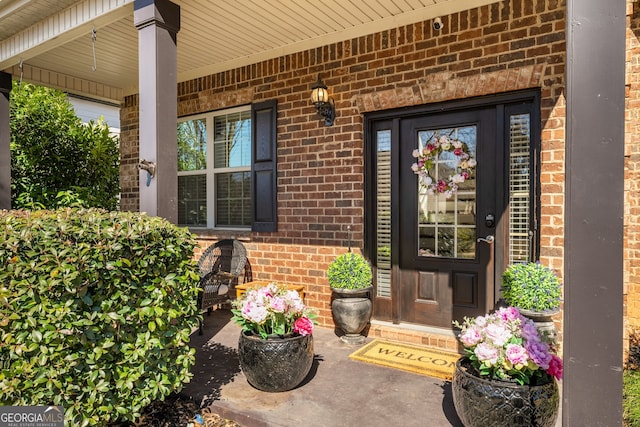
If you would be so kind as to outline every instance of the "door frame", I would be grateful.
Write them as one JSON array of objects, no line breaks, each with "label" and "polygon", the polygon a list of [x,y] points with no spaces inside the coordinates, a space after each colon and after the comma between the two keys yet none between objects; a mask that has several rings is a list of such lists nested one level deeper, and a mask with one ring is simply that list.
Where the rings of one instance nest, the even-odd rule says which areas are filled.
[{"label": "door frame", "polygon": [[[529,113],[531,118],[531,145],[530,149],[531,169],[531,222],[532,238],[531,257],[538,260],[540,245],[539,227],[540,213],[540,143],[541,137],[540,88],[530,89],[466,99],[446,101],[435,103],[373,112],[364,114],[364,208],[365,206],[363,252],[371,262],[374,273],[374,289],[376,285],[376,205],[376,182],[374,161],[376,152],[375,145],[376,133],[381,123],[386,123],[386,128],[391,129],[391,182],[398,182],[401,165],[397,151],[399,146],[400,124],[402,119],[446,112],[453,112],[486,107],[496,107],[496,138],[503,142],[504,149],[497,150],[505,154],[496,160],[504,162],[504,174],[496,176],[496,187],[504,190],[496,195],[496,211],[501,213],[498,217],[495,231],[497,236],[502,235],[503,239],[496,239],[494,246],[494,306],[500,298],[501,275],[508,263],[508,227],[509,173],[508,156],[509,150],[507,137],[509,129],[508,114]],[[399,298],[399,286],[393,284],[399,272],[400,257],[399,250],[391,250],[391,298],[382,298],[373,293],[374,307],[382,307],[382,310],[374,310],[374,319],[400,324],[400,313],[391,301]],[[396,233],[391,233],[391,248],[399,248],[400,236]],[[400,192],[391,191],[391,206],[397,206]],[[397,230],[399,218],[391,214],[391,230]]]}]

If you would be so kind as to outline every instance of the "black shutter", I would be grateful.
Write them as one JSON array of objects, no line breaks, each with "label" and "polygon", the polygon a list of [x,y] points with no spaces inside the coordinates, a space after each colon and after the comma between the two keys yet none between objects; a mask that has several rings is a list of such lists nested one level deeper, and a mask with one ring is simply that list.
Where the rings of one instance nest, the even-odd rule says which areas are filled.
[{"label": "black shutter", "polygon": [[252,105],[252,190],[252,231],[277,231],[277,134],[276,130],[277,100],[274,99]]}]

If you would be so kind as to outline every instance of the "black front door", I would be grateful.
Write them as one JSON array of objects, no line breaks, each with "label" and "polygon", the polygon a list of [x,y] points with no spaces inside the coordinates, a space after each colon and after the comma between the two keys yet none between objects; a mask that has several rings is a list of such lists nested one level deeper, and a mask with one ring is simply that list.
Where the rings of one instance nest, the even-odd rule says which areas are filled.
[{"label": "black front door", "polygon": [[[539,251],[538,159],[540,123],[538,90],[471,100],[453,101],[447,104],[429,105],[403,110],[373,113],[366,118],[367,142],[365,227],[366,231],[365,251],[374,265],[375,279],[374,318],[378,320],[450,328],[452,320],[484,314],[492,309],[499,296],[501,274],[509,263],[535,260]],[[411,166],[420,162],[426,166],[422,169]]]},{"label": "black front door", "polygon": [[[444,327],[450,326],[453,319],[485,313],[494,296],[494,254],[496,215],[496,174],[501,172],[496,160],[496,140],[495,109],[489,108],[460,112],[436,114],[402,120],[400,125],[399,156],[403,165],[398,176],[398,188],[402,189],[396,213],[401,217],[398,226],[400,259],[396,278],[399,287],[396,300],[399,321]],[[414,150],[426,155],[421,159],[430,162],[427,173],[418,176],[409,166],[420,159],[414,157]]]}]

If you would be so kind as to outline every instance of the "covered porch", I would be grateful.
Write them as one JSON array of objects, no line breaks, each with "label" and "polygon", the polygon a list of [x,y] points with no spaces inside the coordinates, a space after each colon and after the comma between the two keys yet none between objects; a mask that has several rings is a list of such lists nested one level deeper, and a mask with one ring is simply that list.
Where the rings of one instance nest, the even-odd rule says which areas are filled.
[{"label": "covered porch", "polygon": [[[599,418],[608,422],[621,417],[617,399],[606,411],[598,405],[602,396],[618,396],[621,388],[622,318],[622,171],[625,2],[617,1],[614,15],[594,1],[572,2],[561,8],[554,2],[538,1],[535,13],[520,1],[479,0],[344,2],[261,2],[235,3],[147,1],[0,1],[0,90],[0,208],[10,208],[9,110],[10,80],[34,82],[90,98],[119,103],[122,107],[121,185],[123,210],[142,211],[178,222],[177,120],[181,117],[277,98],[280,108],[266,147],[276,147],[271,158],[278,168],[251,171],[254,192],[258,187],[279,196],[269,209],[251,212],[261,226],[244,230],[194,229],[205,246],[222,237],[237,237],[246,241],[252,258],[261,259],[254,267],[254,278],[286,281],[304,276],[309,297],[327,327],[331,324],[324,270],[329,261],[346,246],[348,224],[353,226],[355,246],[367,249],[367,217],[364,201],[363,116],[376,111],[485,96],[535,87],[551,91],[544,99],[561,102],[541,107],[560,115],[545,118],[559,121],[554,131],[567,131],[567,138],[545,135],[553,153],[566,152],[566,157],[543,160],[561,169],[552,173],[561,189],[552,191],[556,213],[545,214],[543,257],[565,273],[564,356],[566,363],[563,413],[567,424]],[[529,14],[543,16],[556,26],[537,42],[542,52],[535,55],[562,59],[536,62],[494,51],[496,64],[472,65],[490,55],[480,46],[495,39],[506,44],[526,35],[511,34],[502,17],[517,27]],[[325,127],[308,98],[319,73],[335,99],[337,118],[333,127]],[[424,344],[449,345],[454,341],[450,331],[419,331]],[[417,336],[392,321],[379,326],[398,338]],[[592,191],[609,193],[617,187],[603,209],[593,209]],[[402,72],[400,61],[409,40],[416,64]],[[147,171],[137,169],[142,159],[156,164],[156,174],[147,182]],[[545,53],[545,45],[561,45],[567,28],[566,51]],[[602,385],[601,393],[594,393],[584,385],[585,377]],[[596,48],[606,60],[590,62]],[[445,29],[433,28],[433,21],[441,16]],[[529,25],[543,32],[546,25],[536,21]],[[375,53],[396,49],[388,58]],[[572,164],[589,164],[589,168],[570,168]],[[594,253],[603,261],[594,266]],[[593,241],[581,238],[586,235],[599,237]],[[482,86],[493,78],[494,87]],[[471,55],[467,63],[460,51]],[[592,351],[595,340],[601,351]],[[508,82],[499,90],[496,82]],[[604,148],[602,138],[612,142]]]}]

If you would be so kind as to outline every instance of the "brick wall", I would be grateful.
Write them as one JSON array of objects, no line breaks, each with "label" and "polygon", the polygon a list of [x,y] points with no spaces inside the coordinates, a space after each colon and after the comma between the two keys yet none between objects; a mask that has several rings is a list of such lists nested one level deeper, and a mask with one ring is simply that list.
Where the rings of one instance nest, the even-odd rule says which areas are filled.
[{"label": "brick wall", "polygon": [[631,328],[640,328],[640,40],[640,6],[636,3],[628,2],[628,9],[626,84],[625,135],[625,180],[624,245],[625,319],[626,332]]},{"label": "brick wall", "polygon": [[139,211],[139,175],[137,167],[139,159],[139,99],[138,95],[133,95],[125,98],[124,105],[120,113],[120,176],[121,196],[120,207],[122,211]]},{"label": "brick wall", "polygon": [[[545,0],[512,0],[442,17],[444,29],[436,33],[429,22],[419,23],[286,56],[178,84],[179,112],[182,116],[274,98],[278,98],[278,209],[279,229],[278,233],[206,233],[201,236],[203,247],[216,239],[232,236],[245,241],[255,278],[306,283],[308,302],[319,310],[319,323],[332,325],[329,303],[330,295],[325,273],[328,264],[337,254],[346,250],[347,226],[351,224],[356,247],[363,244],[363,112],[497,93],[531,87],[540,87],[542,95],[542,260],[562,273],[564,240],[564,137],[565,1]],[[123,209],[137,210],[137,96],[126,97],[122,115],[122,164]],[[320,73],[336,103],[337,117],[333,127],[325,127],[309,101],[310,89]]]}]

